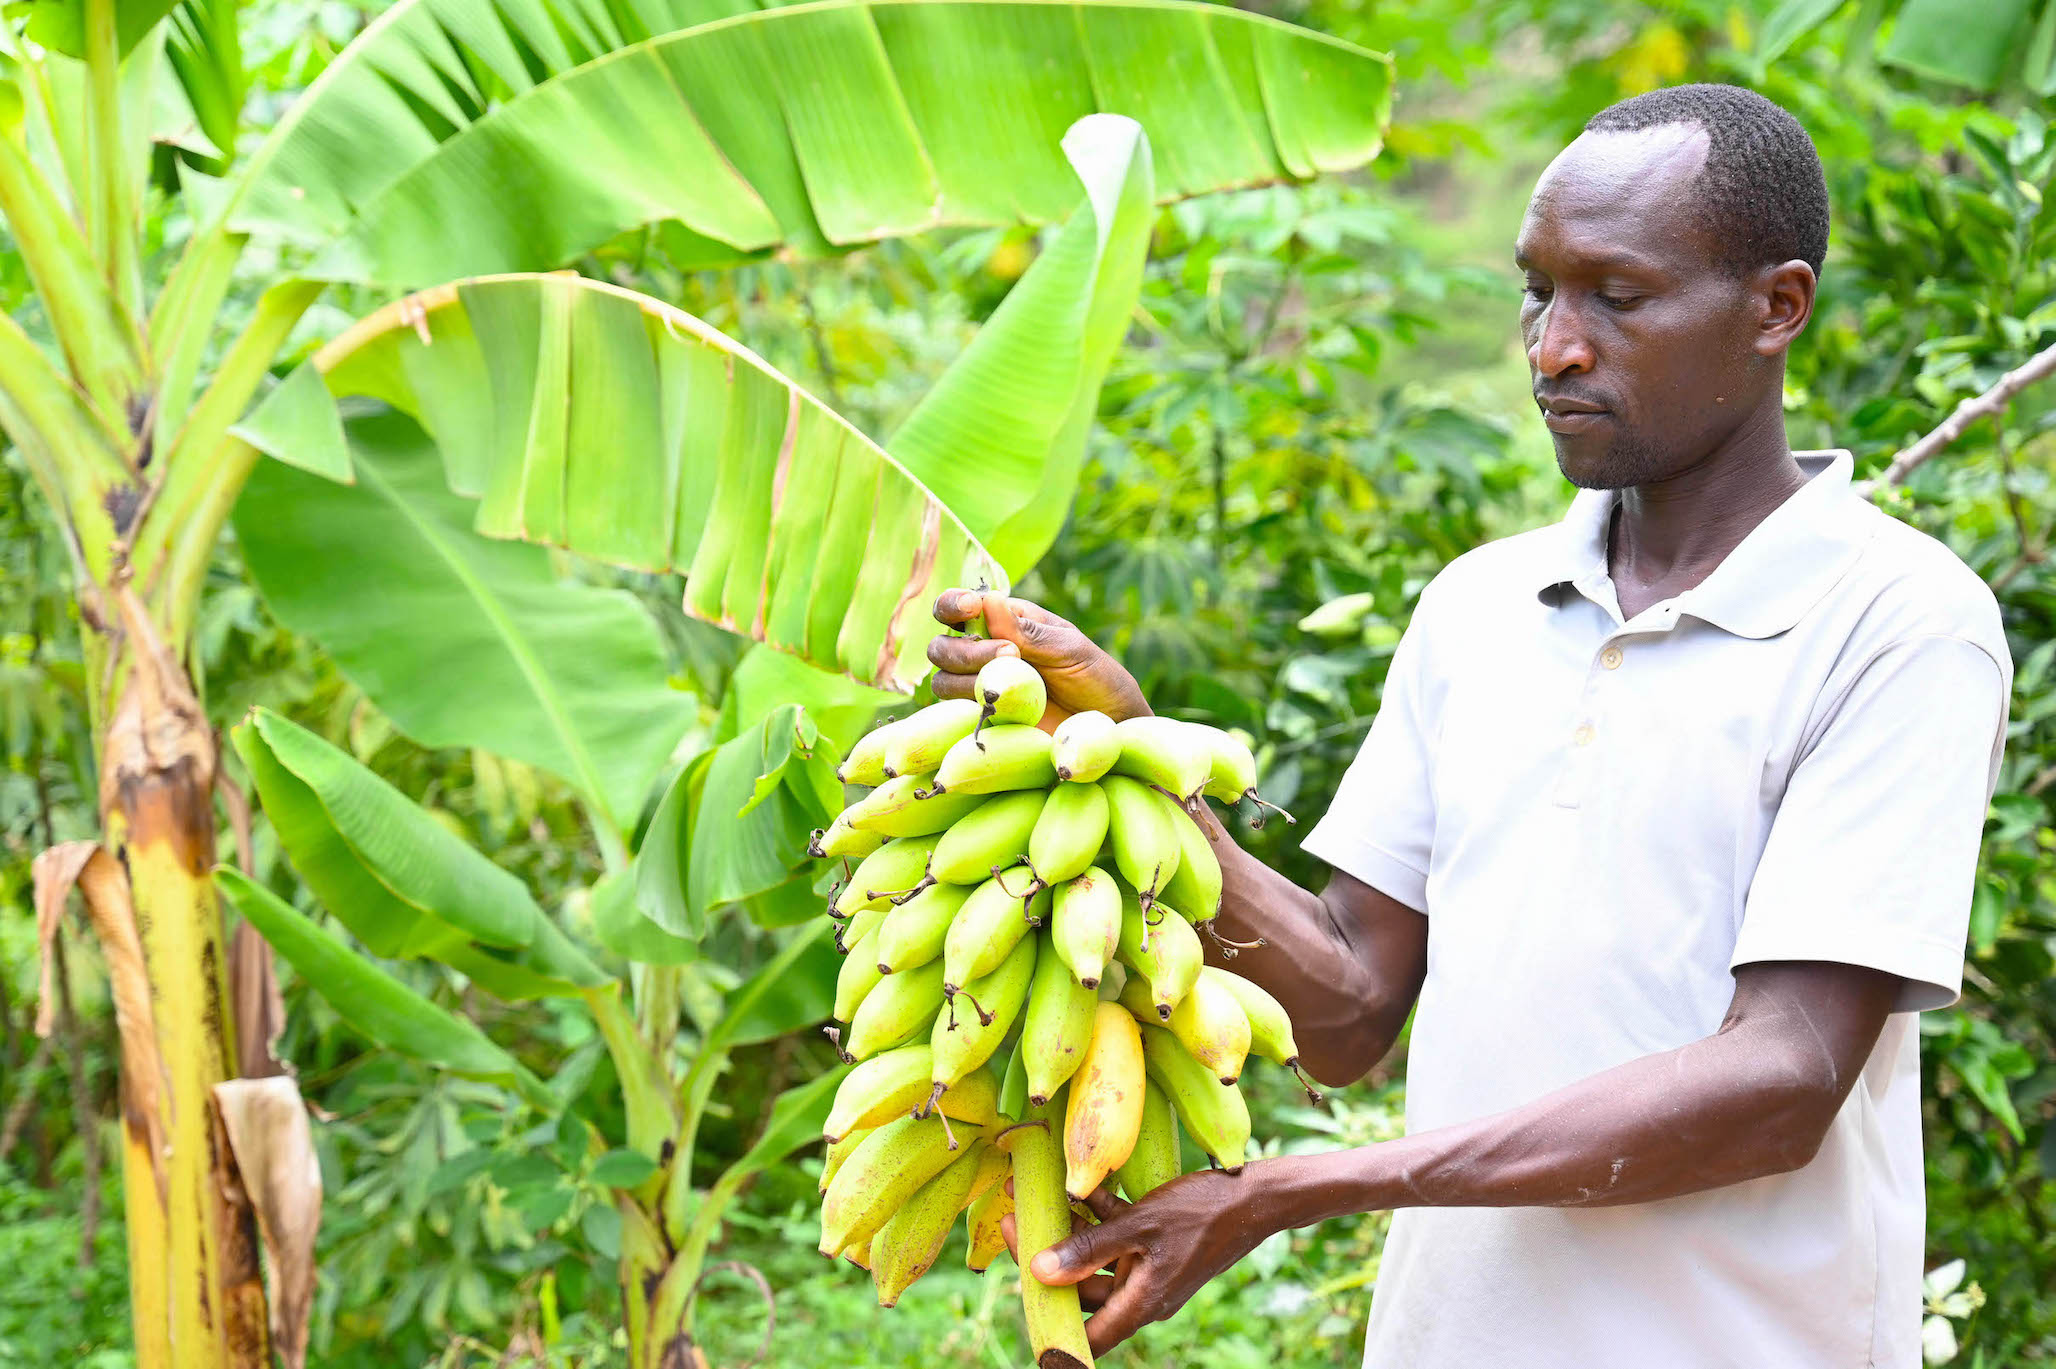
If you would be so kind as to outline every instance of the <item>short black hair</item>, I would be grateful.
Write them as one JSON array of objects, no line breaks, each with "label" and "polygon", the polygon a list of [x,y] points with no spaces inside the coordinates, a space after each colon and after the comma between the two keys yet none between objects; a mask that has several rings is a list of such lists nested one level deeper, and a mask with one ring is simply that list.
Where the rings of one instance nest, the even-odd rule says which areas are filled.
[{"label": "short black hair", "polygon": [[1793,114],[1758,93],[1729,84],[1697,83],[1663,87],[1619,102],[1597,113],[1584,127],[1591,132],[1629,132],[1669,124],[1693,124],[1705,128],[1711,143],[1696,186],[1719,250],[1718,265],[1732,276],[1795,259],[1805,260],[1818,275],[1823,265],[1829,234],[1829,200],[1822,165],[1812,140]]}]

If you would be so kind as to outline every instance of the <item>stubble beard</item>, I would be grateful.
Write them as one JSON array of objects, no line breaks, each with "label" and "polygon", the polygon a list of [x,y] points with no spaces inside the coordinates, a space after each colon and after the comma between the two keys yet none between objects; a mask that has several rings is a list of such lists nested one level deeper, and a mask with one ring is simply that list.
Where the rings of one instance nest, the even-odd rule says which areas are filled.
[{"label": "stubble beard", "polygon": [[1649,483],[1661,477],[1668,467],[1667,454],[1663,448],[1638,433],[1617,431],[1604,450],[1596,456],[1569,456],[1560,437],[1555,443],[1558,469],[1574,485],[1582,489],[1617,490]]}]

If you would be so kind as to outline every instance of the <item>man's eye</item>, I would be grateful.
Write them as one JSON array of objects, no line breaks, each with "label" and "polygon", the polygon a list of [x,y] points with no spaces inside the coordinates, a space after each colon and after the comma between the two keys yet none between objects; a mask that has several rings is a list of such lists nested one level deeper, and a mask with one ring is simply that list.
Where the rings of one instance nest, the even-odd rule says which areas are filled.
[{"label": "man's eye", "polygon": [[1548,298],[1551,293],[1551,287],[1531,284],[1524,286],[1523,292],[1527,297],[1539,300]]},{"label": "man's eye", "polygon": [[1617,310],[1627,308],[1635,303],[1638,297],[1610,295],[1601,293],[1598,298],[1609,307]]}]

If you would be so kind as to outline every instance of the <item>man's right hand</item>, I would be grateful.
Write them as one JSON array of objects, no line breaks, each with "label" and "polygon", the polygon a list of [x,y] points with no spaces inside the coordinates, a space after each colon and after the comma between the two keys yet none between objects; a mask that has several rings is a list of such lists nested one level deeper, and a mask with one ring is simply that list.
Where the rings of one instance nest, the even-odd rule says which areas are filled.
[{"label": "man's right hand", "polygon": [[1117,720],[1151,713],[1133,676],[1071,623],[1027,600],[974,590],[950,589],[939,595],[932,612],[938,621],[953,628],[983,617],[986,638],[939,636],[930,642],[927,655],[938,670],[931,683],[938,699],[972,697],[977,670],[997,655],[1017,654],[1041,674],[1048,690],[1048,709],[1040,725],[1049,730],[1070,714],[1097,710]]}]

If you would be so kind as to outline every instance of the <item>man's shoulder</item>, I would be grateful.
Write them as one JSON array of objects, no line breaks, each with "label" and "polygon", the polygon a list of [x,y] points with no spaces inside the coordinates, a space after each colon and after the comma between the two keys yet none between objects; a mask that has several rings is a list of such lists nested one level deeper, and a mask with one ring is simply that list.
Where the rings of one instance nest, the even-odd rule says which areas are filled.
[{"label": "man's shoulder", "polygon": [[1862,605],[1862,634],[1875,649],[1924,636],[1951,636],[1973,642],[2004,664],[2008,654],[1997,599],[1984,580],[1942,541],[1880,510],[1869,509],[1872,533],[1843,588]]}]

